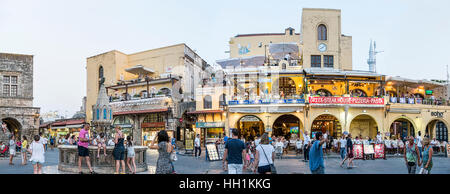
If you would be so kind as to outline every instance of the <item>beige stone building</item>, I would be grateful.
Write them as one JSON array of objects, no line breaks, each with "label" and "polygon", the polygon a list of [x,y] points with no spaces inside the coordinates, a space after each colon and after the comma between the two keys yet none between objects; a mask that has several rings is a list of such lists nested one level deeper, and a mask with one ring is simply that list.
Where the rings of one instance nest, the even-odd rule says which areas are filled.
[{"label": "beige stone building", "polygon": [[[289,27],[284,34],[271,35],[265,34],[256,34],[238,35],[230,39],[230,58],[217,61],[225,73],[224,79],[226,84],[219,87],[215,85],[204,85],[197,91],[197,122],[211,122],[216,118],[211,115],[221,113],[226,116],[224,131],[228,136],[231,128],[237,128],[246,139],[267,132],[271,135],[282,136],[296,135],[302,137],[304,132],[311,134],[315,132],[327,132],[335,138],[340,137],[345,130],[356,136],[375,138],[378,131],[387,139],[402,138],[411,135],[416,136],[420,130],[422,137],[427,134],[432,138],[448,141],[449,103],[445,99],[444,84],[425,80],[415,80],[387,76],[366,71],[353,70],[352,59],[352,37],[341,34],[341,11],[332,9],[315,9],[305,8],[302,13],[301,34],[289,33]],[[204,105],[211,99],[224,99],[225,105],[221,107]],[[194,126],[195,130],[206,139],[208,130],[202,130],[202,126]]]},{"label": "beige stone building", "polygon": [[133,135],[140,144],[148,144],[159,130],[167,129],[170,136],[175,137],[179,140],[183,137],[184,132],[182,127],[189,119],[183,119],[187,112],[195,109],[195,98],[194,91],[195,87],[200,81],[209,65],[197,54],[185,44],[179,44],[131,54],[126,54],[115,50],[87,58],[87,92],[86,109],[87,121],[91,121],[93,115],[92,108],[97,98],[100,82],[105,84],[113,111],[113,125],[120,125],[128,135]]}]

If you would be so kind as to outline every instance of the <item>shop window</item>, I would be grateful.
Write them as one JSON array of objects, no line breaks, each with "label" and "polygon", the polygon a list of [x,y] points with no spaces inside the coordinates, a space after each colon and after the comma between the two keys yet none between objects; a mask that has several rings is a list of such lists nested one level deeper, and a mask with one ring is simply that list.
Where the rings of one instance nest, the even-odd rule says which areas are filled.
[{"label": "shop window", "polygon": [[334,57],[331,55],[325,55],[324,58],[324,67],[329,68],[333,68],[334,64]]},{"label": "shop window", "polygon": [[212,107],[212,99],[210,95],[206,95],[204,98],[203,102],[204,108],[205,109],[211,109]]},{"label": "shop window", "polygon": [[319,24],[318,31],[318,40],[327,40],[327,29],[325,25],[321,24],[320,26]]},{"label": "shop window", "polygon": [[321,66],[321,56],[319,55],[312,55],[311,58],[311,67],[316,67],[320,68]]}]

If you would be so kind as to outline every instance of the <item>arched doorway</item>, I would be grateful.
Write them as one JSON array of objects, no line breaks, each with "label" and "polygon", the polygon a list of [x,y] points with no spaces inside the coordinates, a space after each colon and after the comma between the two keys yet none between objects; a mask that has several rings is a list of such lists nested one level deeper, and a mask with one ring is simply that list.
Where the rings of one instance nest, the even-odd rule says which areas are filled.
[{"label": "arched doorway", "polygon": [[[122,115],[114,117],[113,126],[119,126],[122,128],[122,132],[127,136],[132,135],[133,133],[134,122],[132,118],[131,118],[127,116]],[[112,130],[106,132],[108,136],[115,132]]]},{"label": "arched doorway", "polygon": [[239,130],[241,138],[242,136],[247,140],[254,140],[257,134],[262,135],[264,132],[264,125],[263,121],[259,118],[255,116],[251,115],[246,115],[239,119],[237,123],[237,129]]},{"label": "arched doorway", "polygon": [[320,132],[324,133],[328,132],[332,137],[337,138],[341,137],[342,132],[342,128],[340,123],[338,119],[334,116],[330,114],[325,114],[317,117],[316,117],[311,126],[311,138],[315,132]]},{"label": "arched doorway", "polygon": [[300,134],[302,130],[302,124],[300,120],[296,116],[292,115],[288,114],[290,115],[283,115],[277,118],[274,123],[272,128],[273,130],[272,134],[276,136],[283,136],[287,139],[291,138],[292,135],[297,136],[292,138],[300,137]]},{"label": "arched doorway", "polygon": [[440,120],[438,120],[436,119],[429,122],[426,127],[426,134],[428,134],[429,135],[431,139],[436,138],[436,140],[440,141],[444,141],[448,142],[448,129],[445,123]]},{"label": "arched doorway", "polygon": [[366,92],[360,89],[355,89],[351,91],[351,96],[366,97],[367,97],[367,96]]},{"label": "arched doorway", "polygon": [[331,92],[325,89],[320,89],[316,91],[316,95],[324,96],[327,97],[332,96]]},{"label": "arched doorway", "polygon": [[16,119],[12,118],[5,118],[1,120],[3,121],[1,122],[5,122],[10,133],[14,134],[16,138],[19,137],[21,137],[21,133],[22,125]]},{"label": "arched doorway", "polygon": [[414,96],[415,98],[419,98],[424,99],[424,95],[420,93],[415,93]]},{"label": "arched doorway", "polygon": [[369,137],[372,139],[376,138],[377,132],[378,132],[378,128],[377,123],[374,118],[368,115],[362,114],[364,115],[359,115],[357,116],[351,121],[349,131],[352,135],[354,137],[359,136],[363,138]]},{"label": "arched doorway", "polygon": [[402,118],[398,118],[400,119],[397,119],[391,124],[390,129],[390,133],[389,135],[391,139],[394,137],[397,139],[400,138],[404,139],[405,138],[408,136],[415,136],[415,131],[414,126],[408,119]]}]

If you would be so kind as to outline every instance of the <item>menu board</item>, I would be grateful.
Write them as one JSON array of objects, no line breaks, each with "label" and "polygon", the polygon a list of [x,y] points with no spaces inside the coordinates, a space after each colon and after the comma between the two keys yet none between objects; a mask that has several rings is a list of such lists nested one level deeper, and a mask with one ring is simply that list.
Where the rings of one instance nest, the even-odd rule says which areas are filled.
[{"label": "menu board", "polygon": [[186,139],[185,142],[185,150],[193,150],[194,146],[194,140],[190,139]]},{"label": "menu board", "polygon": [[375,155],[375,159],[380,159],[385,158],[384,145],[385,144],[375,144],[374,149]]},{"label": "menu board", "polygon": [[374,154],[374,146],[372,145],[366,144],[363,146],[364,150],[364,154]]},{"label": "menu board", "polygon": [[213,143],[206,145],[206,149],[208,157],[209,160],[212,161],[220,160],[219,155],[217,151],[216,145]]},{"label": "menu board", "polygon": [[447,144],[447,157],[450,157],[450,144]]},{"label": "menu board", "polygon": [[223,158],[224,153],[225,149],[225,145],[223,144],[218,144],[217,146],[217,150],[219,155],[219,159],[222,160]]},{"label": "menu board", "polygon": [[354,145],[353,146],[353,151],[354,159],[363,159],[363,145],[361,144],[356,144]]}]

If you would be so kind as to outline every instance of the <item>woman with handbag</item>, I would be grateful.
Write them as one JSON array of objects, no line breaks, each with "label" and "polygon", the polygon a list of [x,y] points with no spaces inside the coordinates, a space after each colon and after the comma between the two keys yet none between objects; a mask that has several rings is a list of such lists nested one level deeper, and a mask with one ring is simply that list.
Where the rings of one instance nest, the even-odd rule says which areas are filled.
[{"label": "woman with handbag", "polygon": [[254,165],[255,165],[254,170],[254,172],[258,171],[259,174],[275,174],[276,170],[274,164],[275,155],[275,151],[274,147],[270,144],[269,143],[269,137],[267,133],[264,133],[261,138],[261,140],[259,144],[256,148],[255,160]]},{"label": "woman with handbag", "polygon": [[[149,147],[152,149],[157,149],[159,154],[156,167],[156,174],[171,174],[175,171],[174,170],[171,160],[170,154],[171,154],[173,150],[173,146],[169,143],[169,137],[166,131],[162,130],[163,131],[159,131],[157,135],[154,139]],[[158,144],[156,146],[155,143],[157,140]]]},{"label": "woman with handbag", "polygon": [[430,174],[431,169],[433,165],[432,157],[433,153],[433,150],[431,144],[430,146],[430,142],[429,138],[425,137],[423,140],[423,148],[422,157],[423,155],[422,162],[423,166],[421,170],[421,174]]},{"label": "woman with handbag", "polygon": [[417,161],[418,162],[420,163],[417,165],[421,166],[420,159],[420,155],[418,147],[414,142],[414,137],[412,136],[410,136],[404,152],[404,157],[407,167],[409,175],[410,174],[415,174],[416,172]]}]

